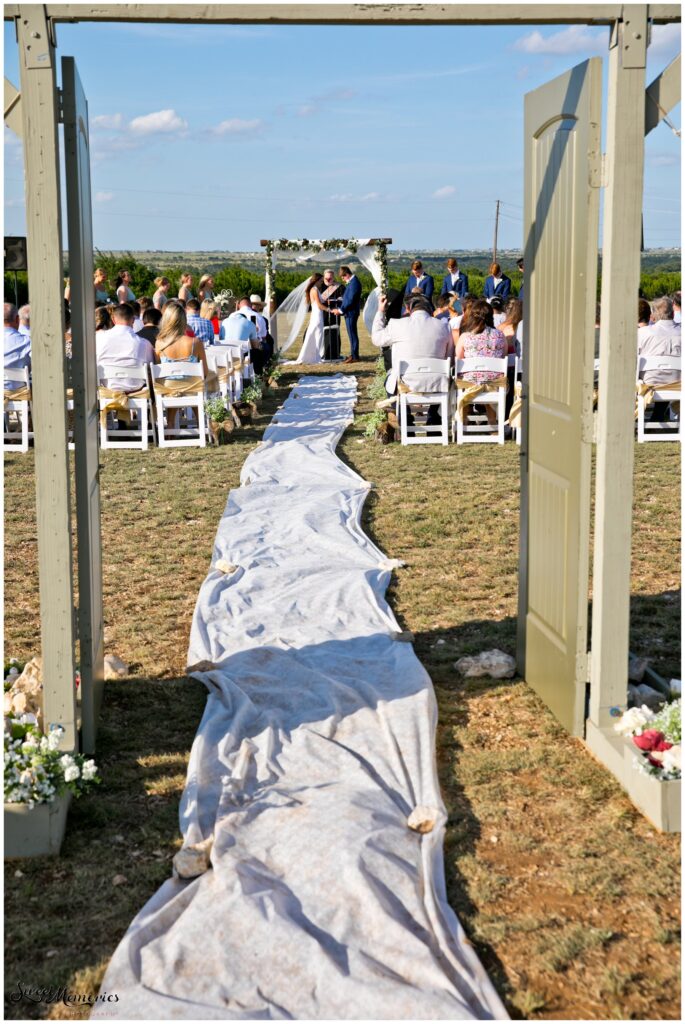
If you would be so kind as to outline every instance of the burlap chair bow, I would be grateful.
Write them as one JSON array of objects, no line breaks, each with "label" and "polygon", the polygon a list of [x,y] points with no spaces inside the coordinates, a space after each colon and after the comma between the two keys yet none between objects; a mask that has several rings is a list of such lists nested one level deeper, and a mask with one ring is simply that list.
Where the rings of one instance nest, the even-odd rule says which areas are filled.
[{"label": "burlap chair bow", "polygon": [[[654,396],[655,392],[673,391],[679,393],[682,389],[682,381],[679,380],[661,384],[655,383],[651,384],[641,380],[637,382],[636,390],[636,394],[643,397],[645,410],[654,404]],[[679,414],[679,402],[672,403],[675,413]],[[637,419],[639,414],[637,401],[636,400],[635,419]]]},{"label": "burlap chair bow", "polygon": [[30,387],[24,386],[14,390],[4,389],[4,411],[7,411],[8,406],[8,402],[15,401],[31,401],[32,397]]},{"label": "burlap chair bow", "polygon": [[508,382],[506,375],[501,375],[493,379],[480,382],[475,382],[459,378],[454,381],[458,391],[457,406],[457,415],[462,423],[466,422],[467,406],[475,403],[480,395],[494,392],[504,387],[506,391]]},{"label": "burlap chair bow", "polygon": [[514,387],[514,397],[507,422],[513,431],[521,428],[522,410],[523,405],[522,394],[522,385],[521,381],[516,381]]},{"label": "burlap chair bow", "polygon": [[126,392],[120,389],[113,389],[100,385],[98,389],[98,398],[107,400],[107,404],[100,408],[100,424],[106,430],[107,412],[115,412],[118,418],[130,426],[131,420],[130,399],[150,399],[149,389],[145,387],[133,392]]}]

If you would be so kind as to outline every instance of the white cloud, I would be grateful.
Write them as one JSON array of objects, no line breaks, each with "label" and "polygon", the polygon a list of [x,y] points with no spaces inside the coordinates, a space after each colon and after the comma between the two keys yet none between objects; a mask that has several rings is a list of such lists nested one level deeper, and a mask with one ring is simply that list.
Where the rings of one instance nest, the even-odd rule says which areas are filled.
[{"label": "white cloud", "polygon": [[673,23],[666,25],[656,25],[652,26],[651,40],[648,52],[650,56],[666,56],[671,57],[680,51],[681,45],[681,25]]},{"label": "white cloud", "polygon": [[311,116],[317,112],[318,108],[316,104],[311,103],[301,105],[297,110],[297,115],[300,117],[306,117]]},{"label": "white cloud", "polygon": [[513,49],[528,54],[557,56],[584,53],[607,53],[608,37],[606,29],[594,30],[582,25],[573,25],[543,37],[541,32],[536,30],[518,39],[513,45]]},{"label": "white cloud", "polygon": [[672,166],[679,163],[679,159],[676,155],[668,154],[656,154],[658,155],[651,156],[647,158],[647,162],[652,166],[658,167],[661,166]]},{"label": "white cloud", "polygon": [[25,202],[23,198],[14,198],[10,199],[5,199],[4,204],[5,208],[17,208],[25,206]]},{"label": "white cloud", "polygon": [[220,136],[235,136],[242,137],[254,135],[260,133],[264,126],[262,119],[250,119],[232,118],[223,121],[213,129],[213,133]]},{"label": "white cloud", "polygon": [[145,135],[161,133],[175,133],[187,129],[188,125],[173,109],[168,109],[133,118],[129,125],[129,130],[138,135]]},{"label": "white cloud", "polygon": [[94,195],[95,202],[102,203],[111,201],[114,197],[114,193],[106,191],[99,191]]},{"label": "white cloud", "polygon": [[365,202],[370,201],[377,200],[381,198],[381,194],[377,192],[370,192],[360,197],[361,201]]},{"label": "white cloud", "polygon": [[456,190],[456,187],[451,185],[446,185],[435,190],[433,194],[433,198],[439,198],[437,199],[447,198],[455,194]]},{"label": "white cloud", "polygon": [[120,130],[123,126],[123,119],[121,113],[117,113],[112,115],[99,115],[92,118],[90,123],[92,128],[106,130]]}]

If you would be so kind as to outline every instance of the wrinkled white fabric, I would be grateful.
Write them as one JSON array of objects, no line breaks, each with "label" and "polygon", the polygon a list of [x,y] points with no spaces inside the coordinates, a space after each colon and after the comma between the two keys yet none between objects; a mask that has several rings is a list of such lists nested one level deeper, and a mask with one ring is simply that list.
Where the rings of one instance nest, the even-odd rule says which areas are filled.
[{"label": "wrinkled white fabric", "polygon": [[373,322],[379,306],[381,275],[381,268],[376,258],[377,246],[368,244],[368,240],[364,240],[358,249],[356,255],[364,267],[372,276],[376,286],[370,293],[365,303],[363,311],[363,319],[367,329],[371,333]]},{"label": "wrinkled white fabric", "polygon": [[357,391],[354,377],[302,378],[243,467],[240,488],[232,491],[217,533],[212,562],[231,566],[232,572],[211,569],[200,591],[191,630],[189,664],[212,662],[194,673],[210,690],[205,711],[193,746],[180,816],[185,845],[213,837],[212,869],[192,881],[168,880],[137,916],[113,957],[102,985],[120,999],[94,1010],[92,1017],[231,1019],[506,1019],[505,1010],[445,898],[442,853],[445,813],[437,782],[434,754],[436,707],[431,682],[409,644],[398,640],[399,626],[383,597],[392,572],[387,559],[360,528],[361,509],[371,486],[334,455],[335,446],[352,416]]}]

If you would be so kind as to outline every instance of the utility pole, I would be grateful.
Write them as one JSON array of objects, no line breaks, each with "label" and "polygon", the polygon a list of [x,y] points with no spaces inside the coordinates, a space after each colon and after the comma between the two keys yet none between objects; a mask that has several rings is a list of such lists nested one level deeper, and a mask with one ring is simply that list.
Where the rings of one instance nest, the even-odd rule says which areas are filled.
[{"label": "utility pole", "polygon": [[496,199],[496,210],[495,219],[494,236],[492,258],[493,262],[496,262],[497,258],[498,232],[498,228],[500,209],[500,200]]}]

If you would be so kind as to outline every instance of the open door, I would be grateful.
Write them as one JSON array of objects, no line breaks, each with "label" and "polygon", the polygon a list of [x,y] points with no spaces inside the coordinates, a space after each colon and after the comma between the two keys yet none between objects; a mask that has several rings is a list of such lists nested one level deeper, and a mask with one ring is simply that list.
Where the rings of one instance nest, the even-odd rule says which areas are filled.
[{"label": "open door", "polygon": [[81,749],[88,754],[94,751],[103,684],[104,633],[103,622],[98,430],[97,369],[95,346],[92,217],[87,101],[72,57],[63,57],[62,62],[63,102],[69,262],[71,284],[72,340],[71,383],[73,390],[78,556],[78,635],[80,655],[81,694]]},{"label": "open door", "polygon": [[524,316],[523,371],[524,416],[523,421],[521,499],[521,552],[519,610],[519,665],[528,683],[537,691],[564,726],[574,735],[583,735],[587,670],[587,642],[592,413],[599,195],[601,180],[601,58],[590,59],[525,97],[525,206],[524,213],[526,286]]}]

